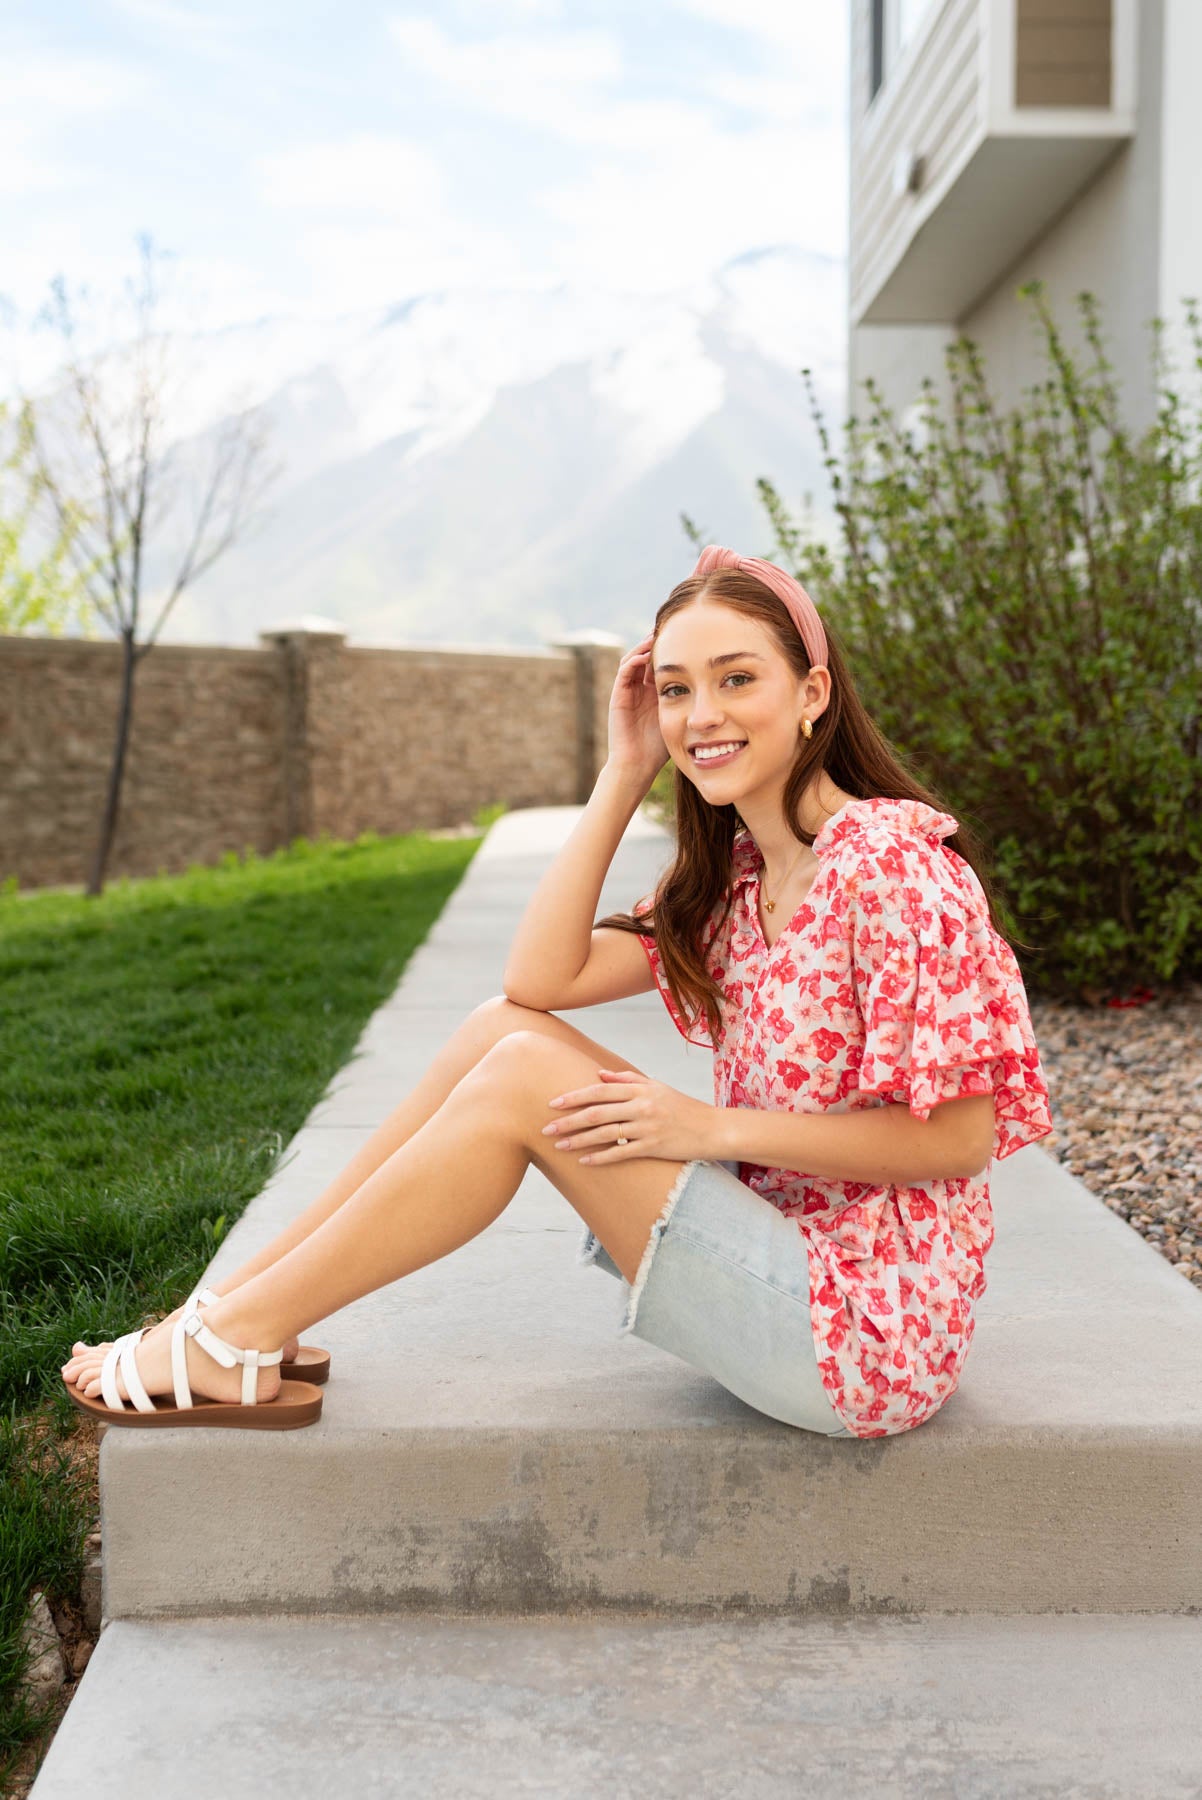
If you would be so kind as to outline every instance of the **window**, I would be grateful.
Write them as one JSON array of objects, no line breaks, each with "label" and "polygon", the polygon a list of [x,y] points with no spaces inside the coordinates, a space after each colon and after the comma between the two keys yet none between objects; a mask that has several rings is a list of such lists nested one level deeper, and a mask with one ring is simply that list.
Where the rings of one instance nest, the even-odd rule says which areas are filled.
[{"label": "window", "polygon": [[870,0],[870,78],[869,101],[873,99],[881,86],[884,78],[884,54],[885,0]]},{"label": "window", "polygon": [[869,59],[870,63],[869,104],[873,100],[910,40],[917,34],[932,6],[934,0],[869,0]]}]

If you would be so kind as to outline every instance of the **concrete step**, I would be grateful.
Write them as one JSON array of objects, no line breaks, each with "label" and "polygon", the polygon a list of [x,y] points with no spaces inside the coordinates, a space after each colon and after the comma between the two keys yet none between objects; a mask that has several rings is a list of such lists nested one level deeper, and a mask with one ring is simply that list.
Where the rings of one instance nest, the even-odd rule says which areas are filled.
[{"label": "concrete step", "polygon": [[999,1618],[968,1615],[952,1619],[790,1620],[694,1623],[626,1618],[450,1620],[430,1616],[117,1622],[106,1629],[33,1787],[33,1800],[175,1800],[201,1793],[227,1800],[316,1800],[351,1792],[361,1800],[503,1800],[503,1796],[608,1797],[612,1800],[795,1800],[799,1794],[869,1800],[1021,1800],[1186,1800],[1199,1794],[1197,1717],[1202,1681],[1202,1620],[1125,1616]]},{"label": "concrete step", "polygon": [[[962,1387],[931,1422],[891,1439],[834,1442],[771,1421],[677,1358],[618,1330],[626,1287],[599,1269],[576,1264],[581,1222],[545,1180],[532,1173],[501,1220],[459,1252],[346,1309],[306,1335],[334,1353],[322,1421],[289,1433],[108,1430],[101,1453],[105,1617],[116,1620],[217,1613],[645,1609],[701,1618],[743,1612],[854,1615],[1188,1611],[1202,1606],[1202,1295],[1075,1179],[1033,1145],[992,1170],[997,1234]],[[317,1194],[420,1072],[471,1004],[499,990],[501,964],[526,895],[579,814],[563,807],[500,819],[393,997],[367,1028],[361,1049],[291,1146],[284,1165],[223,1245],[210,1273],[232,1269]],[[583,1029],[667,1082],[710,1098],[710,1055],[684,1046],[655,996],[570,1015]],[[668,841],[637,819],[616,859],[602,907],[626,906],[652,885]],[[482,938],[478,920],[508,912],[507,927]]]}]

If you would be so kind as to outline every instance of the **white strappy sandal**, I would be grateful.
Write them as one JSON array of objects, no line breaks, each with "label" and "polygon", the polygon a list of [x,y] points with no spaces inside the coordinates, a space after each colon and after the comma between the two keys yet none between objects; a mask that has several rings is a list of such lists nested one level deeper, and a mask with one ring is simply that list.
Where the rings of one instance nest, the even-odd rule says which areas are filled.
[{"label": "white strappy sandal", "polygon": [[[300,1344],[295,1358],[281,1363],[281,1379],[296,1379],[312,1383],[324,1384],[328,1378],[331,1360],[329,1351],[316,1346]],[[184,1305],[186,1309],[198,1305],[213,1305],[221,1298],[210,1288],[198,1285],[188,1297]]]},{"label": "white strappy sandal", "polygon": [[[136,1427],[191,1425],[259,1429],[288,1429],[312,1424],[320,1417],[323,1397],[318,1387],[307,1381],[283,1380],[277,1396],[268,1402],[256,1400],[258,1368],[282,1363],[282,1351],[266,1352],[234,1346],[214,1333],[202,1320],[196,1306],[190,1301],[172,1329],[171,1352],[175,1404],[148,1395],[136,1366],[135,1351],[145,1327],[118,1337],[103,1361],[100,1378],[103,1401],[82,1395],[74,1385],[64,1382],[70,1399],[80,1410],[106,1423]],[[243,1364],[241,1399],[236,1403],[215,1401],[192,1393],[187,1377],[185,1336],[190,1336],[224,1368]],[[122,1398],[117,1386],[118,1367],[133,1404],[131,1409]]]}]

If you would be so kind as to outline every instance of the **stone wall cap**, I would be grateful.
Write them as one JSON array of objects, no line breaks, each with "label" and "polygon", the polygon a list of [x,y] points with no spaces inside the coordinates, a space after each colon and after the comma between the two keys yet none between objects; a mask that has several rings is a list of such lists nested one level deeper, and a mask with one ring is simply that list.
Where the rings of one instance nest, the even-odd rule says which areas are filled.
[{"label": "stone wall cap", "polygon": [[612,632],[590,628],[564,633],[550,640],[554,647],[568,648],[594,646],[599,647],[623,647],[625,640]]},{"label": "stone wall cap", "polygon": [[355,653],[386,653],[416,656],[423,655],[443,656],[448,655],[520,658],[550,658],[555,654],[551,648],[539,645],[437,641],[390,641],[382,639],[357,639],[354,648]]},{"label": "stone wall cap", "polygon": [[260,640],[270,642],[288,637],[303,636],[333,639],[345,642],[347,635],[347,628],[339,622],[316,614],[304,614],[290,620],[284,620],[259,632]]}]

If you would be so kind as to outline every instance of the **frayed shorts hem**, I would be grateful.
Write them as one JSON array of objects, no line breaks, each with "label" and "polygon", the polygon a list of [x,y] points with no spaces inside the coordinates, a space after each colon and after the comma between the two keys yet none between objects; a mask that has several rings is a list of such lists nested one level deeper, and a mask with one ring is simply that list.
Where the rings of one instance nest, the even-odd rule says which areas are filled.
[{"label": "frayed shorts hem", "polygon": [[593,1264],[618,1279],[626,1290],[618,1333],[638,1336],[710,1375],[745,1403],[779,1421],[832,1437],[855,1438],[834,1408],[819,1374],[812,1322],[808,1249],[797,1224],[738,1179],[737,1164],[697,1159],[683,1164],[651,1229],[633,1284],[629,1284],[594,1233],[586,1228],[576,1253],[578,1265]]},{"label": "frayed shorts hem", "polygon": [[[623,1335],[635,1329],[639,1303],[658,1245],[693,1171],[701,1165],[696,1161],[689,1161],[683,1165],[672,1185],[660,1214],[652,1227],[637,1270],[634,1285],[628,1288],[619,1334]],[[619,1276],[625,1286],[625,1280],[600,1241],[590,1230],[586,1230],[576,1260],[582,1264],[596,1263]]]}]

